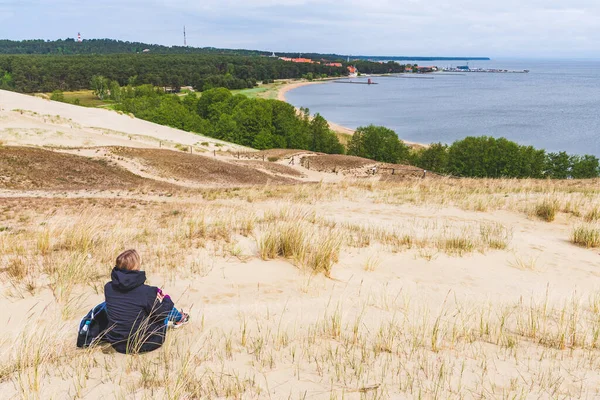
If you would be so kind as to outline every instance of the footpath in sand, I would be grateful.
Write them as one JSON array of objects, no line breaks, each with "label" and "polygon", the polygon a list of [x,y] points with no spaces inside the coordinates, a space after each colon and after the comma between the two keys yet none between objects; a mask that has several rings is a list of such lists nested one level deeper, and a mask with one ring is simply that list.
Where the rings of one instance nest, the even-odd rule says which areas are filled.
[{"label": "footpath in sand", "polygon": [[[60,123],[46,121],[37,107],[54,103],[22,96],[23,115],[3,105],[0,133],[0,282],[0,392],[3,398],[234,398],[238,399],[559,398],[597,398],[600,394],[600,251],[592,241],[588,247],[572,243],[576,229],[599,229],[600,180],[566,181],[447,179],[407,171],[397,182],[381,172],[369,176],[373,161],[293,150],[245,151],[206,151],[206,156],[157,147],[155,140],[171,140],[159,127],[105,110],[92,123],[76,113],[89,111],[70,105],[60,111],[79,125],[69,136],[52,134]],[[76,327],[82,315],[103,299],[102,290],[118,253],[130,247],[140,251],[149,283],[162,287],[192,319],[183,329],[169,332],[164,348],[142,356],[122,356],[104,344],[88,350],[75,349]],[[96,135],[89,126],[116,127],[123,117],[131,123],[125,145],[121,135]],[[177,130],[177,143],[190,145],[206,139]],[[35,142],[35,129],[43,129],[44,141]],[[98,142],[82,146],[80,134]],[[539,218],[550,207],[553,218]],[[40,143],[64,147],[40,148]]]}]

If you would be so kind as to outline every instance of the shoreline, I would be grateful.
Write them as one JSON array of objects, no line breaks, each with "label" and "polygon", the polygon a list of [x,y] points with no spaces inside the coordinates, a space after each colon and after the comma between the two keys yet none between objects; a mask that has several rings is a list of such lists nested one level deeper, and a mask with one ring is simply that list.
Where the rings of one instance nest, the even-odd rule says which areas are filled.
[{"label": "shoreline", "polygon": [[[334,78],[332,79],[328,79],[316,81],[289,81],[281,85],[277,90],[277,99],[281,101],[289,103],[286,98],[286,93],[292,90],[305,86],[328,83],[338,79],[345,79],[343,78]],[[348,135],[354,135],[355,130],[330,121],[328,119],[328,123],[331,130],[339,134]],[[407,141],[400,138],[405,144],[413,148],[426,148],[430,145],[422,143]]]}]

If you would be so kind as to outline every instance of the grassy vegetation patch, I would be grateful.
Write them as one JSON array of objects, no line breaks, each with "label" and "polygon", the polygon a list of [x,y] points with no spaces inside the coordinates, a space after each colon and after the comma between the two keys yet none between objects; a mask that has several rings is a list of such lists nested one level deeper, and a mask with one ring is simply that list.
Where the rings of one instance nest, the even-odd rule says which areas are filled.
[{"label": "grassy vegetation patch", "polygon": [[545,221],[550,222],[554,221],[556,214],[559,209],[559,204],[557,200],[553,199],[545,198],[541,202],[537,204],[535,208],[535,212],[536,216]]},{"label": "grassy vegetation patch", "polygon": [[[80,90],[78,91],[62,92],[63,97],[65,102],[74,104],[86,107],[102,107],[111,105],[114,103],[113,101],[101,100],[94,94],[92,90]],[[51,96],[53,93],[47,93],[46,96]]]},{"label": "grassy vegetation patch", "polygon": [[600,247],[600,225],[583,224],[574,228],[571,240],[573,243],[583,247],[589,248],[593,248]]}]

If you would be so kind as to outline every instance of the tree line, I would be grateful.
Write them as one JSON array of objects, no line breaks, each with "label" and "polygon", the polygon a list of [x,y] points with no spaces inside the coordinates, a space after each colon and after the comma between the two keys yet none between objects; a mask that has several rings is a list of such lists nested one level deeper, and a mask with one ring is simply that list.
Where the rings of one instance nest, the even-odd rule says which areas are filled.
[{"label": "tree line", "polygon": [[[152,54],[187,54],[243,56],[270,56],[273,52],[267,51],[240,49],[225,49],[210,47],[168,46],[138,42],[133,42],[110,39],[85,39],[81,42],[77,42],[74,38],[67,38],[50,41],[41,39],[17,41],[7,40],[0,40],[0,54],[55,55],[95,55],[118,54],[134,54],[146,51]],[[347,60],[348,56],[331,53],[302,53],[301,56],[315,60],[329,62],[343,62],[345,67],[349,64],[357,66],[360,71],[367,74],[398,73],[404,71],[404,66],[394,61],[420,60],[424,61],[443,60],[454,60],[454,58],[418,57],[383,57],[363,56],[353,57],[351,61]],[[276,52],[277,56],[294,58],[299,57],[300,53],[284,52]],[[470,59],[477,60],[483,60],[489,58],[460,58],[466,60]]]},{"label": "tree line", "polygon": [[278,100],[252,99],[242,95],[233,95],[227,88],[215,88],[204,91],[201,96],[191,93],[185,96],[167,94],[160,88],[148,85],[120,87],[116,81],[107,81],[101,77],[95,77],[96,95],[116,101],[115,109],[149,121],[258,149],[282,148],[301,149],[333,154],[344,153],[344,147],[340,143],[335,133],[330,130],[327,122],[321,115],[310,116],[308,109],[303,109],[299,112],[290,104]]},{"label": "tree line", "polygon": [[192,86],[195,90],[200,91],[216,87],[225,87],[229,89],[240,89],[254,86],[257,81],[299,78],[309,73],[315,76],[342,76],[347,74],[346,67],[334,67],[323,64],[297,63],[287,62],[270,57],[252,56],[185,54],[113,54],[109,55],[76,55],[72,56],[38,55],[0,55],[0,84],[2,88],[26,93],[41,92],[51,92],[55,90],[68,91],[90,89],[90,84],[93,76],[101,75],[124,86],[128,84],[135,85],[150,84],[156,86],[170,87],[177,91],[181,86]]},{"label": "tree line", "polygon": [[440,143],[432,144],[428,148],[417,151],[412,154],[412,163],[422,168],[445,174],[457,176],[483,178],[528,178],[575,179],[594,178],[600,176],[600,166],[599,159],[592,155],[570,155],[563,151],[559,152],[550,152],[530,146],[520,145],[504,138],[497,138],[486,136],[468,137],[448,145]]},{"label": "tree line", "polygon": [[199,47],[177,46],[167,46],[137,42],[133,42],[110,39],[86,39],[80,42],[73,38],[53,40],[52,41],[40,39],[18,41],[8,40],[0,40],[0,54],[32,54],[55,55],[98,54],[115,54],[140,53],[146,50],[153,53],[170,54],[210,54],[243,55],[270,55],[271,53],[264,51],[237,49],[222,49],[211,47],[197,48]]},{"label": "tree line", "polygon": [[600,163],[598,157],[591,155],[570,155],[565,152],[549,152],[529,146],[520,145],[504,138],[496,138],[487,136],[469,137],[456,141],[450,145],[435,143],[425,148],[411,149],[399,139],[395,132],[387,128],[373,125],[366,127],[358,127],[348,146],[348,154],[355,155],[383,162],[408,164],[439,173],[463,177],[488,178],[526,178],[577,179],[600,177]]}]

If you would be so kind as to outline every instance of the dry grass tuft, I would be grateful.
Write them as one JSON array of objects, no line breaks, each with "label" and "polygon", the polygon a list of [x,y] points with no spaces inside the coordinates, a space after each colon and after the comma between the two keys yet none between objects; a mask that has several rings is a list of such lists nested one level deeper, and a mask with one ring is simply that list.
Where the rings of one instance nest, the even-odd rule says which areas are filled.
[{"label": "dry grass tuft", "polygon": [[591,210],[587,212],[584,218],[585,222],[594,222],[600,220],[600,207],[598,206],[594,206]]},{"label": "dry grass tuft", "polygon": [[315,227],[308,223],[301,221],[272,224],[258,241],[259,253],[263,260],[273,259],[277,257],[281,257],[289,259],[298,266],[306,267],[310,270],[316,272],[322,272],[329,277],[331,273],[331,268],[339,259],[339,254],[341,247],[341,238],[331,229]]},{"label": "dry grass tuft", "polygon": [[590,248],[600,247],[600,228],[598,225],[588,224],[583,224],[574,228],[572,233],[571,240],[573,243],[583,247]]},{"label": "dry grass tuft", "polygon": [[535,212],[536,216],[545,221],[550,222],[554,221],[556,214],[559,209],[559,203],[557,199],[544,198],[540,203],[536,204],[535,208]]}]

